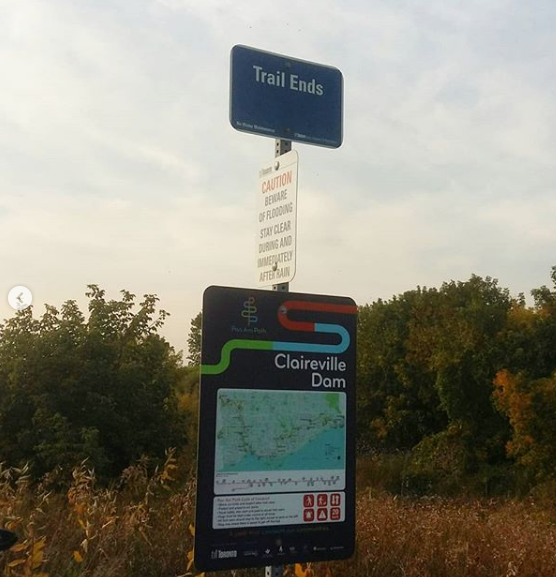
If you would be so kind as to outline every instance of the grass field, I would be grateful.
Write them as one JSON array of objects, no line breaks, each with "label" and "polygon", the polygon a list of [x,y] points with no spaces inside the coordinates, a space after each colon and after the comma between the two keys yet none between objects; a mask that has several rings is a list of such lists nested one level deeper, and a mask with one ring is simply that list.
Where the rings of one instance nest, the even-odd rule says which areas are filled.
[{"label": "grass field", "polygon": [[[62,490],[54,473],[37,486],[29,484],[25,470],[0,470],[0,525],[15,530],[21,539],[17,546],[0,557],[0,575],[7,577],[171,577],[197,574],[191,562],[193,544],[194,482],[176,479],[179,472],[173,454],[169,453],[166,463],[149,476],[144,462],[129,469],[111,489],[97,487],[93,473],[84,465],[73,472],[73,483]],[[357,554],[349,561],[287,567],[286,574],[307,577],[365,576],[384,577],[556,577],[556,506],[547,501],[542,505],[530,500],[466,500],[431,498],[401,498],[366,488],[359,491],[357,503]],[[224,577],[263,576],[264,569],[219,573]]]}]

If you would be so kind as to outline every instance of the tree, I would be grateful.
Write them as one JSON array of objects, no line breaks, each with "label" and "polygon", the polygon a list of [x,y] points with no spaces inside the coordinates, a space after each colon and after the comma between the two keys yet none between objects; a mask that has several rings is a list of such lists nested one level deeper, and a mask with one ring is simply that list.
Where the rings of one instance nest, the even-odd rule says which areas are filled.
[{"label": "tree", "polygon": [[442,443],[452,442],[467,448],[466,466],[505,459],[504,445],[509,435],[507,424],[494,409],[491,397],[493,380],[504,358],[500,335],[505,327],[512,302],[507,290],[499,288],[495,279],[472,276],[468,281],[444,283],[440,289],[419,288],[394,298],[388,302],[381,301],[360,309],[358,343],[358,402],[359,414],[360,432],[372,446],[387,449],[411,449],[426,439],[442,434]]},{"label": "tree", "polygon": [[508,455],[516,459],[519,464],[526,467],[533,475],[538,482],[550,476],[556,477],[556,372],[549,378],[531,379],[524,373],[513,374],[507,371],[500,371],[496,377],[494,397],[498,409],[507,416],[512,427],[512,438],[507,444]]},{"label": "tree", "polygon": [[[506,341],[511,352],[504,370],[499,371],[494,382],[494,399],[497,408],[508,420],[511,427],[512,435],[506,446],[508,454],[531,473],[538,481],[556,474],[556,292],[544,286],[531,291],[536,305],[531,309],[527,309],[523,303],[512,311]],[[556,267],[552,267],[551,278],[556,289]]]},{"label": "tree", "polygon": [[87,321],[74,301],[67,301],[59,311],[49,305],[39,321],[33,318],[31,308],[21,311],[0,326],[0,460],[13,464],[30,461],[38,475],[58,465],[66,467],[87,458],[101,476],[113,477],[143,454],[162,458],[167,447],[184,445],[186,425],[178,409],[175,388],[180,378],[181,358],[157,332],[168,313],[157,309],[157,296],[146,294],[135,311],[135,295],[123,290],[121,300],[106,300],[104,291],[96,285],[90,285],[87,294],[89,301],[89,316]]},{"label": "tree", "polygon": [[187,340],[188,346],[188,358],[190,366],[200,366],[201,362],[201,351],[202,329],[202,312],[200,312],[191,320],[189,336]]},{"label": "tree", "polygon": [[412,319],[420,301],[426,296],[427,290],[418,289],[393,298],[391,301],[380,301],[360,307],[358,322],[358,428],[359,441],[365,445],[383,449],[409,449],[421,441],[426,436],[442,430],[446,423],[445,415],[439,408],[440,403],[434,385],[434,377],[422,366],[412,361],[408,355],[408,341]]}]

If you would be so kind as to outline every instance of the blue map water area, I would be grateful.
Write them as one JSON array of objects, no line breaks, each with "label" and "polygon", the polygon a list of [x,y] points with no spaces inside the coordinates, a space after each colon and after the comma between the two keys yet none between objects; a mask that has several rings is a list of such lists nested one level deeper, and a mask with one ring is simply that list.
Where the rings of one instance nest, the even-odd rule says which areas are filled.
[{"label": "blue map water area", "polygon": [[294,453],[282,456],[270,457],[259,457],[255,455],[247,455],[233,466],[222,469],[217,472],[278,471],[307,470],[341,470],[345,468],[345,428],[337,428],[325,431]]}]

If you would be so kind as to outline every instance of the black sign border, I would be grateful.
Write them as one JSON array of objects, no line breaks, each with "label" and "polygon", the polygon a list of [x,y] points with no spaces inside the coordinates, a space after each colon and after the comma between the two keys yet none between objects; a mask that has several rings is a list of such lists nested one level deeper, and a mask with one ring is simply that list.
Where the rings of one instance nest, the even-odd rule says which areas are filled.
[{"label": "black sign border", "polygon": [[[356,404],[355,381],[356,314],[344,317],[348,322],[351,342],[347,351],[340,357],[348,359],[351,364],[346,391],[347,395],[346,452],[345,517],[344,522],[317,523],[309,525],[286,525],[258,528],[212,530],[213,500],[215,496],[213,489],[216,416],[216,396],[219,388],[251,388],[227,382],[221,386],[215,385],[221,378],[202,374],[200,388],[196,518],[194,563],[199,571],[209,571],[345,559],[353,555],[355,544],[355,418]],[[276,302],[270,308],[278,308],[281,302],[293,300],[356,306],[351,298],[298,293],[283,293],[254,289],[244,289],[212,286],[205,291],[203,301],[203,362],[214,364],[219,354],[221,345],[229,339],[229,335],[224,335],[215,343],[211,343],[213,329],[221,332],[221,328],[211,326],[212,321],[211,314],[205,314],[211,300],[235,300],[238,304],[253,296],[258,303],[262,300]],[[292,535],[303,534],[311,535],[310,547],[317,547],[317,551],[304,548],[303,543],[296,547],[295,555],[289,552],[290,540],[283,541],[283,533]],[[271,548],[272,554],[253,557],[239,556],[240,545],[244,549],[251,547],[261,551]],[[221,550],[238,551],[238,557],[211,559],[210,553],[215,547]],[[225,323],[240,311],[227,311],[230,303],[224,303],[215,314],[229,318],[220,321]],[[291,389],[292,374],[283,374],[283,387],[268,387],[269,390]],[[285,554],[277,553],[280,542],[285,544]],[[335,546],[330,544],[331,539],[339,540]],[[335,335],[330,335],[329,342],[333,343]],[[252,531],[260,535],[249,536]],[[319,533],[324,526],[329,528]],[[337,321],[339,314],[333,314]]]}]

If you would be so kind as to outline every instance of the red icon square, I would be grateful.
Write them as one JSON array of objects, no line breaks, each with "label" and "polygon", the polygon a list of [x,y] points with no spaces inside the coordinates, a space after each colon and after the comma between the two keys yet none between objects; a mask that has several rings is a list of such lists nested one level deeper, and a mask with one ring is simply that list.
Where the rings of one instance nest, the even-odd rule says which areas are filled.
[{"label": "red icon square", "polygon": [[317,509],[317,521],[326,521],[328,518],[328,514],[327,509],[323,508],[321,509]]},{"label": "red icon square", "polygon": [[338,493],[334,493],[330,495],[330,502],[331,506],[340,506],[341,502],[341,494]]},{"label": "red icon square", "polygon": [[312,494],[307,494],[303,496],[303,506],[306,507],[313,507],[315,503],[314,502],[314,495]]},{"label": "red icon square", "polygon": [[310,522],[314,521],[315,515],[315,513],[314,509],[304,509],[303,512],[303,518],[304,522]]},{"label": "red icon square", "polygon": [[320,507],[327,507],[328,503],[328,495],[326,494],[321,494],[317,495],[317,506]]},{"label": "red icon square", "polygon": [[331,508],[330,513],[330,519],[333,521],[337,521],[341,519],[341,509],[339,508]]}]

